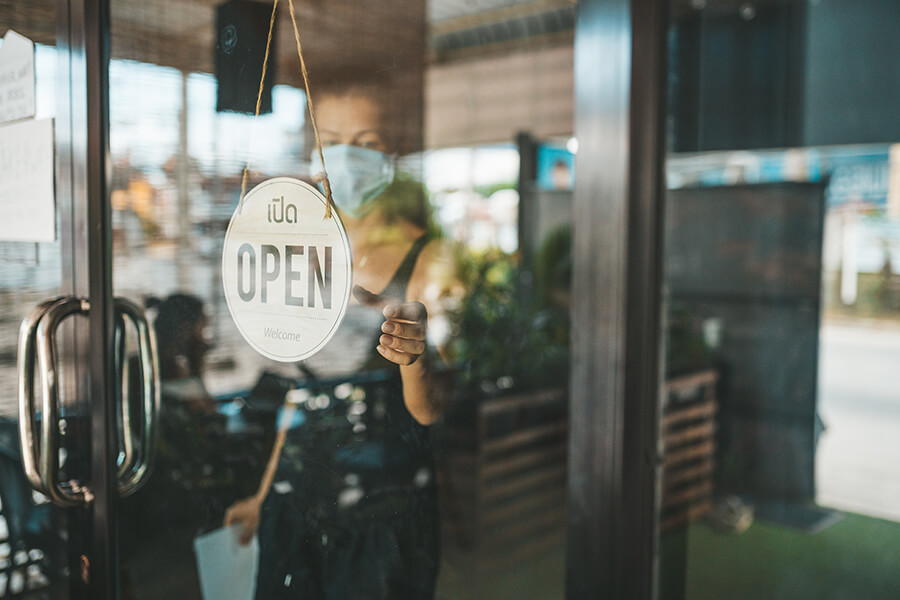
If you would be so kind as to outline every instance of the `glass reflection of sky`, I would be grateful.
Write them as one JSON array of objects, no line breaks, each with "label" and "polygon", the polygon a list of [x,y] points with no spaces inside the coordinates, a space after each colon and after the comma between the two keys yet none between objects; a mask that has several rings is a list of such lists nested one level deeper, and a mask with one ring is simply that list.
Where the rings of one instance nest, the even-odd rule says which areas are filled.
[{"label": "glass reflection of sky", "polygon": [[507,183],[516,184],[520,164],[518,151],[514,145],[498,145],[496,146],[452,148],[427,151],[424,160],[424,176],[426,185],[430,192],[465,190],[471,190],[477,187]]},{"label": "glass reflection of sky", "polygon": [[449,237],[474,249],[498,247],[507,252],[514,252],[518,245],[517,226],[518,193],[514,189],[517,185],[520,161],[518,149],[511,145],[504,145],[440,149],[426,152],[423,161],[424,182],[430,193],[436,222]]},{"label": "glass reflection of sky", "polygon": [[249,158],[252,169],[269,174],[306,174],[297,171],[303,169],[303,128],[305,120],[305,97],[302,91],[288,86],[275,86],[273,90],[273,113],[258,116],[216,112],[216,81],[214,75],[193,73],[184,78],[181,72],[172,68],[125,60],[112,60],[110,66],[110,148],[114,158],[127,157],[132,165],[144,171],[153,183],[162,183],[153,179],[161,176],[160,167],[171,157],[177,154],[183,81],[187,80],[188,153],[207,174],[240,173]]},{"label": "glass reflection of sky", "polygon": [[[213,74],[193,73],[185,75],[177,69],[129,60],[113,59],[110,64],[110,147],[113,164],[121,166],[124,161],[140,171],[153,187],[159,190],[171,185],[163,168],[167,161],[178,156],[183,87],[186,83],[187,133],[187,150],[192,162],[205,176],[238,176],[248,161],[252,170],[270,176],[307,174],[304,128],[306,116],[305,95],[301,90],[281,85],[273,87],[273,113],[259,116],[216,112],[216,80]],[[510,143],[490,146],[431,150],[420,156],[424,182],[431,193],[462,192],[466,197],[464,205],[482,204],[487,212],[500,201],[482,197],[478,192],[490,193],[490,188],[514,186],[518,178],[519,156],[516,147]],[[36,45],[37,117],[53,116],[56,111],[56,79],[58,60],[55,47]],[[437,201],[436,217],[447,226],[459,220],[448,214],[460,209],[458,194]],[[493,227],[489,235],[480,235],[473,229],[470,233],[489,245],[499,241]],[[502,218],[498,226],[515,227],[515,219]],[[508,249],[513,250],[516,243],[507,243]]]}]

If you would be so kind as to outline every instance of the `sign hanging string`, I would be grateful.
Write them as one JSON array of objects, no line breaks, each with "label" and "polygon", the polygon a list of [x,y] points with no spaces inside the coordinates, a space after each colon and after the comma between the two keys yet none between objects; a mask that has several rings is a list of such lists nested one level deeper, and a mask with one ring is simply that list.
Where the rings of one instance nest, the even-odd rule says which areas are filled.
[{"label": "sign hanging string", "polygon": [[[305,90],[310,120],[314,134],[316,148],[322,167],[322,172],[314,177],[316,181],[322,183],[326,198],[325,220],[331,218],[334,204],[332,192],[325,165],[321,141],[316,121],[315,112],[309,85],[308,72],[302,52],[302,48],[294,8],[293,0],[288,0],[289,9]],[[277,11],[278,0],[274,0],[268,33],[262,69],[255,110],[254,119],[259,115],[271,43]],[[249,156],[243,172],[238,210],[240,211],[244,200],[249,174],[249,161]]]}]

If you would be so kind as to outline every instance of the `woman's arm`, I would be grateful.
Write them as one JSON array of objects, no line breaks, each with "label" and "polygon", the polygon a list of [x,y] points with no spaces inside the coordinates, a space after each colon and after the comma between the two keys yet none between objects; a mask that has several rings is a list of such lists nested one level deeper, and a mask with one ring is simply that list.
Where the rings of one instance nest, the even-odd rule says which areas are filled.
[{"label": "woman's arm", "polygon": [[[271,486],[286,436],[288,426],[279,426],[275,441],[263,476],[257,492],[253,496],[237,502],[227,509],[224,520],[225,527],[238,523],[242,524],[239,540],[240,545],[248,544],[257,530],[259,525],[261,506],[266,497]],[[280,423],[291,423],[296,407],[289,402],[284,404],[282,414],[279,419]]]},{"label": "woman's arm", "polygon": [[400,367],[401,378],[403,386],[403,395],[407,409],[416,421],[423,425],[429,425],[435,422],[443,411],[443,403],[441,399],[446,391],[436,384],[434,375],[425,364],[426,360],[419,360],[411,365]]},{"label": "woman's arm", "polygon": [[456,279],[451,255],[439,239],[430,243],[423,249],[409,282],[407,292],[409,301],[405,303],[394,302],[360,291],[354,290],[357,299],[364,303],[381,307],[385,320],[377,349],[382,356],[400,366],[404,399],[407,409],[417,422],[426,426],[436,421],[442,412],[447,382],[439,381],[430,359],[441,360],[440,356],[424,356],[427,343],[429,314],[433,317],[443,314],[441,300],[450,294]]}]

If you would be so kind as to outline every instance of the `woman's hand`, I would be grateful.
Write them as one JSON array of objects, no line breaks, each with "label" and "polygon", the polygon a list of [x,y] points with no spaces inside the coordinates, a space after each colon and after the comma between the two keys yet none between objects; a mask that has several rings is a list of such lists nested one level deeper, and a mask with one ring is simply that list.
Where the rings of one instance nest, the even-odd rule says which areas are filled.
[{"label": "woman's hand", "polygon": [[240,545],[247,545],[251,540],[255,534],[259,526],[262,501],[255,496],[237,502],[227,509],[224,520],[224,526],[227,527],[236,524],[242,525],[239,537],[239,541]]},{"label": "woman's hand", "polygon": [[421,302],[401,302],[373,294],[360,286],[353,286],[353,294],[360,303],[366,305],[381,309],[385,319],[381,329],[382,333],[376,350],[389,361],[402,366],[412,365],[424,352],[426,347],[427,321],[427,310]]}]

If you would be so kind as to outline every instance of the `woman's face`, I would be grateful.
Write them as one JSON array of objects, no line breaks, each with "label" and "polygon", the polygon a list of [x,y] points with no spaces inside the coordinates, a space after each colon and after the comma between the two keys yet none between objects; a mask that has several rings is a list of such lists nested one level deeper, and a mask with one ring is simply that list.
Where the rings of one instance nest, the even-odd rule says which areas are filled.
[{"label": "woman's face", "polygon": [[390,152],[384,129],[384,118],[383,111],[376,101],[370,98],[361,96],[324,96],[317,104],[316,110],[321,141],[324,147],[336,145],[353,145],[386,153]]}]

